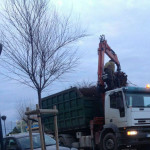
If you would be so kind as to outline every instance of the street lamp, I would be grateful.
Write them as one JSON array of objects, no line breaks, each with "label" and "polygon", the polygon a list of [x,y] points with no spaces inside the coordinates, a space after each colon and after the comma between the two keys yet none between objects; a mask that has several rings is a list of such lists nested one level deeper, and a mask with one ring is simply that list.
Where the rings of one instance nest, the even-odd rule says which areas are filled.
[{"label": "street lamp", "polygon": [[5,135],[6,137],[6,125],[5,124],[6,116],[2,116],[1,118],[4,122]]}]

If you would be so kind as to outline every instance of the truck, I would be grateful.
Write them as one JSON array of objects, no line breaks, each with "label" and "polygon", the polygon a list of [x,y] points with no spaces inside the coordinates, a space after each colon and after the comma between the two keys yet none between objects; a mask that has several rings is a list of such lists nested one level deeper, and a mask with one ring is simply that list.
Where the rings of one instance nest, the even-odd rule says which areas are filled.
[{"label": "truck", "polygon": [[[116,54],[110,47],[107,43],[104,36],[101,36],[98,51],[98,81],[97,86],[85,87],[82,88],[72,87],[71,88],[49,96],[42,98],[42,108],[45,109],[52,108],[55,104],[59,112],[58,117],[58,125],[59,139],[61,144],[65,146],[71,147],[72,146],[80,149],[107,150],[117,150],[123,147],[135,147],[142,150],[144,145],[150,145],[150,89],[148,85],[147,88],[139,87],[134,87],[128,86],[127,81],[127,75],[121,71],[120,63]],[[104,65],[104,57],[105,53],[115,63],[117,67],[117,71],[113,73],[113,77],[107,72],[105,72]],[[43,121],[45,131],[50,133],[54,133],[53,116],[48,115],[42,117],[42,123]]]}]

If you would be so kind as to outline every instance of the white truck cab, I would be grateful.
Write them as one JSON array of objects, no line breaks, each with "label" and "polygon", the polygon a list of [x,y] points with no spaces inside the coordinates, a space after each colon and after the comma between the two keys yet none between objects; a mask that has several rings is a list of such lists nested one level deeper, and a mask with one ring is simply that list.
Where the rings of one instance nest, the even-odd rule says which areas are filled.
[{"label": "white truck cab", "polygon": [[115,133],[117,140],[119,145],[131,145],[146,144],[150,144],[150,89],[135,87],[123,87],[121,88],[116,89],[109,91],[108,90],[105,94],[105,128],[112,128]]}]

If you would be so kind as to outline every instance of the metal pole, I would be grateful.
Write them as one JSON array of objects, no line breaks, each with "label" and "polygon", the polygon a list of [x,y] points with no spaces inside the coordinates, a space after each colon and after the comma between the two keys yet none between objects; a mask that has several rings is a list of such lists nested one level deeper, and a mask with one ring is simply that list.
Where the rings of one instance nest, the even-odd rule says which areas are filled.
[{"label": "metal pole", "polygon": [[0,140],[1,150],[3,150],[3,134],[2,130],[1,117],[1,113],[0,115]]},{"label": "metal pole", "polygon": [[6,128],[5,121],[4,119],[4,123],[5,135],[6,137]]},{"label": "metal pole", "polygon": [[[58,136],[58,132],[57,119],[57,115],[55,113],[54,120],[55,132],[56,146],[56,150],[59,150],[59,143]],[[56,110],[56,106],[54,106],[53,109]]]},{"label": "metal pole", "polygon": [[3,46],[0,42],[0,56],[2,51]]},{"label": "metal pole", "polygon": [[1,116],[1,118],[4,122],[5,135],[6,137],[6,128],[5,124],[6,116]]}]

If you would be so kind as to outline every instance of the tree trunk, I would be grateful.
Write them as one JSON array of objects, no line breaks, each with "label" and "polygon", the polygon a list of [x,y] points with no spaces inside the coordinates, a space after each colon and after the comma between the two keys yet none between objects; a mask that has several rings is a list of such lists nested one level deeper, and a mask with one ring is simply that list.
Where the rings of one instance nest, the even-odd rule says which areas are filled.
[{"label": "tree trunk", "polygon": [[39,89],[37,90],[38,94],[38,100],[39,108],[41,109],[42,108],[41,95],[41,90]]},{"label": "tree trunk", "polygon": [[[37,90],[38,94],[38,99],[39,109],[42,109],[42,105],[41,94],[42,91],[39,89]],[[41,127],[43,139],[45,139],[44,132],[44,125],[42,122]],[[40,115],[41,118],[39,119],[43,122],[42,120],[42,116]],[[45,140],[43,141],[44,143],[44,147],[45,145]],[[46,148],[44,149],[46,150]]]}]

